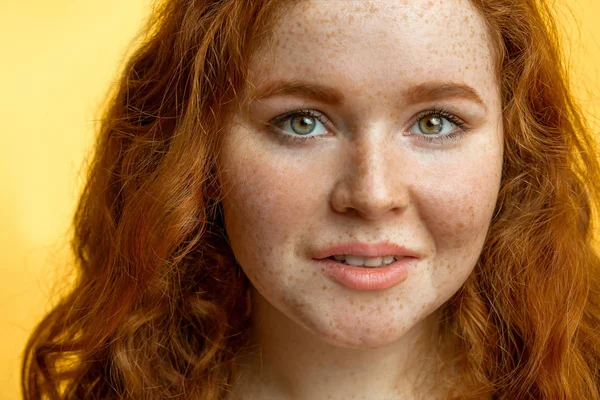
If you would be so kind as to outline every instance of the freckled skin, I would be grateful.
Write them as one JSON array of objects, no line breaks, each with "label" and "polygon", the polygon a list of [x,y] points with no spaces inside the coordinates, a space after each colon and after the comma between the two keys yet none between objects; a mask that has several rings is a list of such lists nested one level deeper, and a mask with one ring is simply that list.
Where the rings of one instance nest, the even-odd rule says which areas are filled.
[{"label": "freckled skin", "polygon": [[[316,82],[334,87],[344,94],[344,105],[335,106],[296,97],[278,97],[248,104],[249,115],[240,111],[234,117],[218,160],[225,197],[223,204],[226,227],[235,256],[252,283],[253,337],[262,349],[260,361],[249,359],[244,389],[238,386],[239,397],[312,399],[317,398],[411,398],[422,391],[413,385],[417,374],[431,365],[422,360],[435,357],[435,349],[427,338],[435,329],[436,310],[457,291],[472,271],[481,251],[497,198],[502,164],[502,135],[500,93],[493,71],[491,51],[483,20],[466,0],[433,1],[313,1],[304,1],[285,13],[277,26],[273,39],[253,58],[250,71],[252,88],[280,79]],[[403,283],[383,291],[357,292],[339,285],[326,278],[311,259],[316,250],[332,244],[350,241],[389,242],[402,245],[422,255]],[[290,110],[315,109],[332,121],[324,138],[300,143],[283,142],[260,125]],[[435,107],[445,107],[472,127],[461,139],[440,145],[430,144],[405,134],[415,124],[414,115]],[[483,99],[488,111],[465,99],[454,99],[416,104],[402,102],[399,95],[405,87],[431,81],[451,81],[471,85]]]}]

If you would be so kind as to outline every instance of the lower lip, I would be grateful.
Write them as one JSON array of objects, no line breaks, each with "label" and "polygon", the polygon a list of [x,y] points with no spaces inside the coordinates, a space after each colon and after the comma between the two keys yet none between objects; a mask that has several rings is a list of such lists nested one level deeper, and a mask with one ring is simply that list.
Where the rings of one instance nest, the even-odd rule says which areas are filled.
[{"label": "lower lip", "polygon": [[368,291],[383,290],[394,286],[404,281],[408,275],[408,266],[417,259],[413,257],[407,257],[383,267],[370,268],[366,267],[358,267],[340,263],[334,260],[328,258],[315,260],[321,264],[323,273],[334,281],[348,288],[361,291]]}]

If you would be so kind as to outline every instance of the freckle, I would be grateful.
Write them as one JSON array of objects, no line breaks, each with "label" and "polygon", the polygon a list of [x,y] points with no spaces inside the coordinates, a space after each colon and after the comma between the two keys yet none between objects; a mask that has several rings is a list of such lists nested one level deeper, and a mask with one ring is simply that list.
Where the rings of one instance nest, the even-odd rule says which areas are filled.
[{"label": "freckle", "polygon": [[360,308],[361,311],[364,311],[365,310],[365,306],[363,305],[361,305]]},{"label": "freckle", "polygon": [[325,291],[327,288],[326,284],[325,286],[324,284],[322,287],[322,291],[323,289]]},{"label": "freckle", "polygon": [[353,305],[355,303],[354,299],[351,298],[349,302],[351,302],[349,303]]},{"label": "freckle", "polygon": [[401,305],[400,303],[399,308],[401,311],[404,307],[404,305],[402,304]]},{"label": "freckle", "polygon": [[292,275],[288,275],[287,279],[288,281],[292,281],[294,279]]},{"label": "freckle", "polygon": [[316,272],[312,272],[312,276],[314,277],[318,274]]}]

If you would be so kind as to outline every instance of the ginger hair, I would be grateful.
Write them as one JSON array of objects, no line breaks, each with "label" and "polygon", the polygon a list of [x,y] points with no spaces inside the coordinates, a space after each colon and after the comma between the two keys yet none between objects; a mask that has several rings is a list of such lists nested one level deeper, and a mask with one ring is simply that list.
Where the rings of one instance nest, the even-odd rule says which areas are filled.
[{"label": "ginger hair", "polygon": [[[179,397],[207,400],[223,399],[234,383],[237,357],[249,342],[248,281],[234,259],[224,228],[215,163],[225,125],[247,83],[249,62],[256,50],[270,39],[274,22],[287,2],[275,0],[168,0],[157,3],[141,34],[142,42],[127,61],[120,79],[109,94],[83,189],[73,220],[72,251],[77,269],[75,286],[38,324],[25,347],[22,377],[24,399],[161,399]],[[600,262],[594,235],[600,202],[600,167],[592,132],[571,92],[555,23],[548,2],[541,0],[471,0],[486,21],[492,43],[503,104],[504,158],[500,194],[482,253],[465,285],[442,307],[440,342],[458,351],[449,368],[459,371],[460,382],[450,382],[449,396],[456,399],[477,399],[487,394],[499,400],[532,399],[600,399]]]}]

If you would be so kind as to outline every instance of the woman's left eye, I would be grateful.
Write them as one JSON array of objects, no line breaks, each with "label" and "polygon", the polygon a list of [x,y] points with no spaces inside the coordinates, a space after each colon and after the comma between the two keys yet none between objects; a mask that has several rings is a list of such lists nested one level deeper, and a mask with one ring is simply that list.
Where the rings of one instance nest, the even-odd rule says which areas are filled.
[{"label": "woman's left eye", "polygon": [[409,129],[409,133],[418,135],[423,140],[431,142],[432,141],[441,141],[455,139],[461,136],[468,129],[463,121],[457,117],[443,110],[431,110],[420,114],[416,119],[416,123]]},{"label": "woman's left eye", "polygon": [[324,115],[314,110],[302,110],[298,111],[293,111],[276,117],[268,123],[275,128],[276,133],[286,140],[303,140],[313,139],[328,133],[326,126],[328,122]]}]

